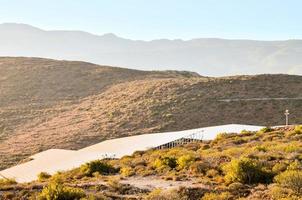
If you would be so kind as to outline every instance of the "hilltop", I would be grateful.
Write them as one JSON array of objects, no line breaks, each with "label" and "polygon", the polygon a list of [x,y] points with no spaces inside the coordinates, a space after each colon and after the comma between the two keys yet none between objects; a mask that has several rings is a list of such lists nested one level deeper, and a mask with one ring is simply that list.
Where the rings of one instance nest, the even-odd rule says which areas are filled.
[{"label": "hilltop", "polygon": [[276,125],[284,123],[283,115],[284,109],[289,109],[291,113],[290,119],[292,123],[300,123],[302,116],[302,101],[300,96],[302,89],[302,76],[278,75],[237,76],[216,78],[204,77],[192,72],[164,71],[142,71],[96,65],[91,63],[70,61],[61,61],[37,58],[24,58],[2,57],[0,61],[0,156],[1,169],[13,165],[32,154],[51,148],[78,149],[101,141],[105,139],[138,134],[189,129],[207,126],[234,123],[264,125]]}]

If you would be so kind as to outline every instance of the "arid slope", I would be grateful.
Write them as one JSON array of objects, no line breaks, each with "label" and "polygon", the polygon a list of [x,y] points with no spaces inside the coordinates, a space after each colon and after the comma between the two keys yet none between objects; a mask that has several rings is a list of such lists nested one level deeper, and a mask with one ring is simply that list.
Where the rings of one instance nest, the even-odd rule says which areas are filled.
[{"label": "arid slope", "polygon": [[[244,100],[252,98],[294,98],[301,97],[302,87],[302,76],[274,75],[242,76],[215,78],[201,77],[193,73],[181,72],[147,72],[93,65],[89,63],[58,61],[43,59],[21,58],[1,58],[0,63],[5,63],[0,66],[1,94],[0,112],[2,131],[0,147],[0,160],[2,168],[12,165],[31,154],[50,148],[59,148],[76,149],[99,142],[105,139],[131,135],[163,131],[180,130],[220,124],[235,123],[266,125],[283,124],[283,113],[286,108],[291,110],[291,123],[299,123],[302,119],[302,99],[296,99],[280,100],[276,99],[258,100]],[[225,99],[241,99],[238,101],[221,101]],[[6,76],[1,72],[6,71]]]}]

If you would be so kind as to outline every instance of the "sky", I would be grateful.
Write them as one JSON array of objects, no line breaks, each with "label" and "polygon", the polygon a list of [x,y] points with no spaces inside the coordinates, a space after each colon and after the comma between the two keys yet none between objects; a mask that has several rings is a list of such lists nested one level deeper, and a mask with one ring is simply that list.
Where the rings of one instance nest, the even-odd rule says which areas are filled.
[{"label": "sky", "polygon": [[0,23],[6,23],[8,22],[29,24],[47,30],[81,30],[100,35],[107,33],[113,33],[121,37],[140,40],[148,40],[164,38],[171,39],[214,38],[239,39],[270,40],[302,39],[302,1],[300,0],[0,0]]}]

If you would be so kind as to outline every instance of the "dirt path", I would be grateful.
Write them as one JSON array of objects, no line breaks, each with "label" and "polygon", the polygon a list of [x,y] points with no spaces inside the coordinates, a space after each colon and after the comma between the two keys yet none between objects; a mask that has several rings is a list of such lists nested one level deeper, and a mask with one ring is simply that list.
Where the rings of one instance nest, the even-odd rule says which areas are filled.
[{"label": "dirt path", "polygon": [[207,188],[205,185],[197,183],[196,184],[197,180],[176,181],[170,180],[164,180],[154,176],[151,176],[147,177],[130,177],[126,179],[118,181],[123,184],[129,184],[135,187],[142,189],[147,189],[151,190],[157,188],[168,189],[177,188],[181,186],[190,187],[188,186],[194,187],[198,187]]}]

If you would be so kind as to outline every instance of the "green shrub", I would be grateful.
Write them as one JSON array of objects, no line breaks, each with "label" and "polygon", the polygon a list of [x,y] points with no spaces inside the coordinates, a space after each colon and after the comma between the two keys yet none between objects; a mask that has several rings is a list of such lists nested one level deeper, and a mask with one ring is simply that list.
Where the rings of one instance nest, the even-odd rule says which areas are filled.
[{"label": "green shrub", "polygon": [[288,144],[290,145],[286,145],[284,149],[285,152],[288,153],[298,152],[301,151],[302,147],[301,149],[300,145],[294,144]]},{"label": "green shrub", "polygon": [[262,133],[265,133],[273,131],[273,129],[269,127],[265,127],[260,130]]},{"label": "green shrub", "polygon": [[86,196],[83,190],[78,188],[67,187],[58,182],[50,182],[48,186],[44,187],[42,191],[39,195],[38,199],[41,200],[78,200]]},{"label": "green shrub", "polygon": [[247,158],[243,158],[239,159],[235,159],[233,160],[229,163],[223,166],[222,168],[225,174],[225,179],[227,183],[238,182],[247,184],[260,183],[267,183],[271,182],[272,178],[272,173],[266,172],[259,163],[255,160]]},{"label": "green shrub", "polygon": [[254,134],[253,132],[245,130],[242,130],[240,133],[240,135],[246,136],[250,136]]},{"label": "green shrub", "polygon": [[180,157],[177,160],[178,168],[181,169],[188,169],[190,165],[194,162],[196,158],[194,156],[190,155],[184,155]]},{"label": "green shrub", "polygon": [[260,152],[267,152],[267,148],[265,146],[261,146],[259,145],[255,147],[255,151],[256,150]]},{"label": "green shrub", "polygon": [[297,125],[296,127],[295,125],[294,133],[297,134],[302,134],[302,125]]},{"label": "green shrub", "polygon": [[275,177],[275,181],[280,185],[284,187],[288,188],[294,191],[296,194],[301,195],[302,195],[302,171],[300,170],[288,170],[280,174]]},{"label": "green shrub", "polygon": [[278,174],[286,170],[287,168],[287,164],[283,162],[279,163],[277,163],[273,166],[272,171],[273,173]]},{"label": "green shrub", "polygon": [[42,172],[38,174],[38,181],[42,181],[41,182],[46,180],[50,178],[51,176],[51,175],[45,172]]},{"label": "green shrub", "polygon": [[215,139],[213,140],[217,141],[222,140],[228,138],[229,134],[227,133],[218,133]]},{"label": "green shrub", "polygon": [[112,166],[99,160],[97,160],[85,164],[80,167],[80,171],[86,176],[90,176],[91,177],[95,172],[99,172],[97,173],[104,175],[112,174],[117,172],[117,169],[116,169]]},{"label": "green shrub", "polygon": [[302,163],[300,161],[296,160],[294,162],[290,163],[288,167],[287,166],[287,170],[302,170]]},{"label": "green shrub", "polygon": [[135,172],[131,167],[124,167],[120,169],[120,173],[121,175],[127,177],[132,176],[136,173]]},{"label": "green shrub", "polygon": [[158,158],[154,161],[153,166],[158,169],[163,169],[161,168],[170,167],[168,168],[173,169],[177,167],[177,161],[175,157],[164,157],[162,158]]}]

